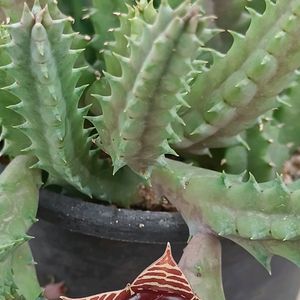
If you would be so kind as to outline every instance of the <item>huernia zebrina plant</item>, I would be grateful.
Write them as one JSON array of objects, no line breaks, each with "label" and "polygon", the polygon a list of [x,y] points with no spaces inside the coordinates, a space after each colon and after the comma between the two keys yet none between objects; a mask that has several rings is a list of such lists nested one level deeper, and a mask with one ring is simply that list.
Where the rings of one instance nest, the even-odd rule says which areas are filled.
[{"label": "huernia zebrina plant", "polygon": [[[191,1],[154,1],[94,0],[85,16],[94,28],[93,37],[75,33],[72,26],[74,20],[60,11],[55,0],[42,0],[24,6],[22,16],[18,15],[18,0],[15,4],[15,10],[4,1],[0,2],[4,23],[1,29],[0,67],[0,110],[2,153],[12,160],[0,177],[0,275],[0,299],[37,299],[41,292],[36,280],[26,232],[35,219],[38,200],[38,189],[42,184],[41,171],[46,185],[58,185],[67,190],[75,189],[87,196],[126,207],[136,205],[141,199],[141,189],[149,189],[156,199],[167,199],[180,211],[189,227],[191,238],[179,264],[191,287],[191,295],[204,300],[224,300],[221,278],[220,236],[231,240],[242,246],[270,271],[270,263],[272,255],[280,255],[300,266],[300,181],[285,181],[281,174],[285,163],[300,145],[298,125],[300,88],[300,78],[297,70],[300,66],[300,0],[234,1],[207,0]],[[74,15],[80,14],[79,1],[73,4]],[[157,292],[173,295],[169,290],[163,288]],[[220,27],[231,30],[222,33]],[[151,276],[146,278],[151,285]]]},{"label": "huernia zebrina plant", "polygon": [[[129,284],[122,290],[104,293],[85,298],[77,299],[80,300],[99,300],[110,299],[114,300],[137,299],[157,299],[166,300],[170,299],[177,300],[199,300],[199,298],[194,294],[190,285],[181,270],[173,259],[170,245],[168,244],[164,255],[147,268],[130,284]],[[62,297],[63,300],[72,300],[68,298]]]}]

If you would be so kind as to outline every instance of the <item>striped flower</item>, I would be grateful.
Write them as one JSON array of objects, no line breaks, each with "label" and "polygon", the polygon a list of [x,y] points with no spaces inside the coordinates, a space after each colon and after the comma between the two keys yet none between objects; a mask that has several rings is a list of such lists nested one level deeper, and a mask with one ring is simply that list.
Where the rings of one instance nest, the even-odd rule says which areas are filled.
[{"label": "striped flower", "polygon": [[[200,300],[193,292],[191,287],[186,278],[180,269],[172,256],[170,244],[168,244],[163,256],[156,261],[147,268],[136,278],[132,284],[129,284],[122,290],[104,293],[89,297],[77,299],[78,300]],[[64,300],[74,300],[66,297],[60,297]]]}]

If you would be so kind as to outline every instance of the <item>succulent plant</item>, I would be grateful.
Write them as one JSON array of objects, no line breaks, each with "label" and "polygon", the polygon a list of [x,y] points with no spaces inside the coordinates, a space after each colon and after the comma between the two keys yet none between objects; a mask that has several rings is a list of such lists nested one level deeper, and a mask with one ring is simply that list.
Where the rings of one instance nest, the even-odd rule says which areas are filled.
[{"label": "succulent plant", "polygon": [[[270,271],[270,263],[272,255],[280,255],[300,266],[300,182],[285,183],[281,175],[284,163],[300,146],[297,121],[299,109],[300,81],[297,70],[300,66],[300,4],[298,0],[252,1],[253,8],[245,9],[246,1],[227,0],[225,10],[218,0],[194,1],[96,1],[85,13],[94,27],[93,38],[89,45],[83,35],[74,33],[71,24],[74,20],[61,13],[55,0],[35,1],[31,9],[25,4],[21,20],[1,27],[0,52],[0,114],[2,153],[12,159],[0,178],[0,220],[0,271],[6,276],[0,279],[0,299],[37,299],[40,293],[30,261],[26,232],[35,219],[38,189],[41,183],[41,170],[46,175],[44,185],[58,185],[68,190],[75,189],[88,196],[129,208],[140,201],[140,191],[146,186],[151,189],[157,199],[166,198],[180,211],[189,228],[191,238],[179,265],[189,281],[195,295],[204,300],[225,300],[221,278],[220,237],[229,239],[242,246]],[[28,275],[20,274],[19,267],[28,265]],[[234,31],[221,32],[218,25]],[[210,13],[216,14],[219,18],[210,17]],[[76,16],[81,11],[76,5]]]},{"label": "succulent plant", "polygon": [[[194,294],[190,285],[182,272],[173,258],[170,245],[168,244],[163,256],[149,266],[134,280],[132,284],[129,284],[122,290],[103,293],[86,298],[78,299],[79,300],[98,300],[108,298],[115,300],[130,299],[133,297],[137,297],[142,300],[145,299],[160,298],[164,299],[170,297],[175,300],[199,300],[199,298]],[[63,300],[71,300],[70,298],[62,297]]]},{"label": "succulent plant", "polygon": [[41,178],[40,171],[36,169],[28,169],[36,159],[32,157],[20,155],[13,160],[0,176],[0,205],[1,224],[0,261],[0,299],[21,299],[22,295],[26,299],[36,299],[41,292],[36,278],[33,259],[32,260],[29,247],[26,242],[31,238],[26,233],[29,228],[36,220],[36,216],[38,204],[38,193],[41,183]]}]

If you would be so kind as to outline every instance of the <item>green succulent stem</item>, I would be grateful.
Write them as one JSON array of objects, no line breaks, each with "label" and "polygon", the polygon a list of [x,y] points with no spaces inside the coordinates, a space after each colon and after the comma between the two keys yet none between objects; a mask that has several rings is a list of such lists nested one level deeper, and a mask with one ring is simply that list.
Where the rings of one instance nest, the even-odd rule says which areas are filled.
[{"label": "green succulent stem", "polygon": [[189,226],[191,235],[201,232],[210,232],[224,237],[229,236],[236,236],[254,240],[272,239],[283,241],[296,239],[300,238],[300,182],[297,181],[287,186],[279,175],[275,180],[258,184],[252,174],[247,178],[245,173],[241,175],[229,175],[188,165],[170,160],[166,160],[165,166],[157,167],[153,174],[152,183],[158,194],[167,198],[178,208]]},{"label": "green succulent stem", "polygon": [[[79,101],[86,86],[76,86],[83,69],[74,67],[82,50],[74,50],[70,48],[77,36],[69,28],[70,19],[57,12],[57,8],[52,6],[42,8],[37,1],[31,12],[25,4],[23,16],[20,22],[6,26],[11,36],[11,40],[4,46],[7,50],[12,62],[2,67],[16,82],[2,89],[18,97],[18,101],[8,106],[11,111],[2,111],[11,128],[16,129],[30,141],[26,148],[21,149],[22,153],[29,153],[39,158],[33,167],[46,170],[49,174],[48,184],[71,185],[86,194],[103,200],[119,202],[123,207],[128,205],[128,198],[116,196],[117,191],[109,187],[110,182],[117,183],[120,177],[114,177],[106,170],[111,170],[107,163],[98,159],[99,150],[91,150],[93,136],[89,135],[92,129],[84,128],[84,119],[90,107],[79,108]],[[127,191],[132,199],[137,198],[139,179],[128,171],[127,182],[135,182],[134,190]],[[20,123],[10,124],[20,119],[8,119],[11,113],[16,113],[24,120]],[[21,148],[19,143],[17,150]],[[69,33],[64,33],[66,29]],[[101,177],[101,168],[103,172]]]},{"label": "green succulent stem", "polygon": [[25,233],[36,220],[36,214],[38,205],[39,189],[41,182],[40,171],[29,167],[37,160],[33,157],[27,156],[18,156],[9,164],[0,176],[0,275],[0,300],[15,299],[20,299],[31,300],[37,298],[41,292],[35,273],[34,264],[27,241],[31,238]]},{"label": "green succulent stem", "polygon": [[280,142],[280,136],[282,131],[282,127],[280,123],[273,119],[273,113],[261,117],[259,122],[254,126],[246,131],[244,135],[244,139],[249,148],[239,145],[232,146],[226,149],[225,161],[226,165],[226,171],[230,173],[237,174],[241,173],[246,169],[254,175],[258,182],[264,182],[276,178],[276,174],[280,174],[283,172],[284,164],[289,158],[290,152],[290,148],[287,143]]},{"label": "green succulent stem", "polygon": [[[280,255],[300,266],[300,180],[287,185],[276,172],[281,172],[284,162],[300,145],[298,130],[300,81],[296,71],[300,66],[300,0],[266,0],[266,5],[261,5],[262,1],[254,1],[260,7],[267,6],[262,15],[250,9],[248,15],[244,10],[245,1],[228,0],[198,1],[163,0],[159,1],[106,0],[92,1],[95,9],[88,10],[96,33],[91,45],[97,50],[88,61],[98,68],[101,79],[95,83],[83,53],[83,48],[93,51],[72,29],[72,18],[62,15],[55,0],[36,0],[30,10],[26,4],[20,22],[3,25],[0,30],[0,116],[2,153],[14,158],[0,177],[0,300],[20,299],[33,300],[40,294],[34,271],[26,232],[35,221],[42,169],[50,175],[46,184],[57,184],[67,188],[72,186],[86,195],[127,207],[141,199],[142,191],[144,197],[167,198],[180,212],[188,225],[191,239],[179,264],[201,300],[225,300],[221,278],[221,249],[218,237],[225,237],[242,246],[270,271],[270,262],[273,255]],[[228,53],[222,54],[205,46],[217,30],[209,28],[222,23],[227,27],[245,30],[240,25],[250,19],[251,23],[245,35],[233,33],[234,41]],[[203,15],[200,4],[208,8],[220,2],[227,8],[224,12],[217,6],[221,18],[215,23]],[[217,154],[222,166],[205,162],[204,154],[209,154],[209,148],[221,148],[211,152]],[[234,175],[188,165],[189,159],[201,165],[221,170],[226,162],[227,171],[243,174]],[[89,91],[95,91],[95,109],[83,105],[84,101],[91,101]],[[217,41],[224,49],[230,41],[224,36]],[[150,182],[153,190],[143,188]],[[178,153],[182,154],[180,158],[171,160]],[[231,20],[236,13],[237,23]],[[217,48],[215,39],[210,45]]]},{"label": "green succulent stem", "polygon": [[72,68],[78,57],[78,51],[69,49],[74,38],[74,34],[64,34],[63,31],[68,19],[53,20],[47,8],[42,9],[39,5],[34,6],[33,13],[25,6],[21,22],[6,26],[13,40],[6,45],[12,60],[11,64],[4,67],[7,71],[17,81],[5,89],[18,97],[20,102],[9,107],[21,115],[26,121],[17,127],[30,139],[31,145],[22,151],[32,153],[38,157],[38,162],[34,165],[49,172],[51,182],[69,183],[84,192],[91,195],[97,193],[97,187],[87,187],[89,180],[92,184],[96,181],[96,177],[92,177],[90,171],[97,163],[93,158],[93,154],[89,152],[88,131],[83,128],[83,119],[88,109],[78,109],[78,101],[85,87],[75,87],[80,75],[80,70]]},{"label": "green succulent stem", "polygon": [[184,251],[183,255],[179,263],[179,266],[187,278],[192,287],[194,292],[203,300],[208,300],[212,299],[217,300],[225,300],[225,296],[223,290],[221,268],[221,244],[218,238],[212,235],[205,233],[199,233],[192,237]]},{"label": "green succulent stem", "polygon": [[280,124],[279,134],[278,139],[280,143],[285,144],[289,147],[291,154],[300,146],[300,138],[298,133],[300,106],[300,101],[299,103],[300,95],[300,76],[298,73],[294,80],[282,96],[283,100],[288,104],[286,105],[282,105],[278,110],[274,112],[274,117],[276,121]]},{"label": "green succulent stem", "polygon": [[278,107],[277,95],[282,91],[293,77],[294,72],[300,65],[300,45],[297,36],[300,26],[300,9],[298,0],[283,1],[279,0],[275,3],[268,0],[265,12],[261,15],[250,9],[252,22],[245,36],[233,33],[234,41],[233,46],[226,55],[216,55],[214,63],[209,69],[198,76],[192,85],[190,93],[186,96],[186,101],[192,106],[181,113],[186,125],[186,137],[177,147],[189,152],[194,152],[207,147],[218,147],[226,145],[234,140],[236,135],[253,125],[259,116],[270,109]]},{"label": "green succulent stem", "polygon": [[[299,266],[300,262],[299,248],[300,226],[300,181],[295,182],[286,186],[279,177],[272,181],[258,184],[252,175],[245,181],[245,174],[240,176],[224,174],[191,166],[184,163],[166,160],[164,166],[156,167],[152,174],[152,186],[157,196],[167,198],[180,212],[188,225],[192,239],[187,251],[183,256],[183,269],[190,280],[196,292],[206,299],[223,299],[222,287],[220,283],[220,275],[218,271],[219,261],[216,255],[220,245],[214,240],[219,236],[229,239],[243,247],[251,254],[271,273],[271,267],[270,263],[273,255],[278,255],[286,258]],[[200,265],[203,269],[204,277],[197,278],[195,267]]]},{"label": "green succulent stem", "polygon": [[126,5],[133,5],[135,1],[131,0],[113,0],[115,1],[107,0],[103,0],[99,1],[97,0],[93,0],[93,7],[90,12],[89,15],[93,23],[95,31],[95,35],[92,42],[93,46],[97,49],[103,49],[106,43],[107,43],[113,39],[113,33],[115,29],[119,26],[119,21],[117,15],[122,13],[126,13]]},{"label": "green succulent stem", "polygon": [[[21,150],[29,146],[31,141],[19,130],[13,127],[18,124],[20,124],[25,121],[20,115],[13,111],[7,108],[11,105],[15,105],[19,102],[18,98],[4,90],[0,89],[0,121],[1,131],[0,140],[3,141],[3,146],[1,150],[0,155],[7,155],[13,157],[22,154]],[[10,64],[10,59],[5,50],[3,46],[4,45],[9,42],[9,34],[4,28],[0,28],[0,45],[3,47],[0,47],[0,61],[2,65]],[[7,86],[13,83],[13,79],[3,70],[0,70],[0,86],[3,87]]]},{"label": "green succulent stem", "polygon": [[135,16],[130,20],[131,26],[131,35],[127,37],[130,55],[124,56],[117,53],[112,53],[118,60],[121,66],[121,77],[106,73],[105,75],[111,87],[111,96],[97,96],[104,115],[93,121],[99,133],[99,146],[113,158],[115,172],[124,166],[129,165],[133,170],[146,176],[152,166],[165,154],[176,154],[169,146],[169,140],[179,140],[172,127],[172,121],[183,122],[177,115],[177,108],[182,105],[180,92],[184,87],[184,77],[192,68],[191,59],[195,54],[200,44],[197,35],[200,23],[198,5],[190,5],[185,2],[174,11],[165,1],[160,6],[158,13],[147,22],[144,17],[152,14],[153,10],[152,3],[145,5],[138,5],[139,10],[135,12]]}]

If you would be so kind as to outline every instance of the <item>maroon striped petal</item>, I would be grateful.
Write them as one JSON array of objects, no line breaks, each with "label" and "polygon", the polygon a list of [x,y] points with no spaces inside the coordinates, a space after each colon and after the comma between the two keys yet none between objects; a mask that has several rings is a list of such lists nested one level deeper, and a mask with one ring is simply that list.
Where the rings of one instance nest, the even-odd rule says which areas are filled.
[{"label": "maroon striped petal", "polygon": [[198,298],[193,292],[191,287],[186,278],[178,266],[174,259],[172,255],[170,244],[168,244],[165,252],[162,257],[152,264],[141,273],[131,285],[131,289],[135,294],[145,292],[150,292],[159,294],[168,295],[179,298],[187,300],[197,300]]},{"label": "maroon striped petal", "polygon": [[[124,300],[128,300],[132,295],[130,291],[129,287],[122,290],[104,293],[88,297],[80,298],[76,298],[76,300]],[[66,297],[61,297],[62,300],[75,300],[75,299],[68,298]]]},{"label": "maroon striped petal", "polygon": [[[128,285],[124,290],[117,291],[99,294],[94,296],[77,299],[78,300],[200,300],[193,292],[191,286],[173,258],[170,245],[168,244],[163,256],[156,261],[147,268],[135,279],[133,283]],[[65,297],[60,297],[64,300],[75,300]]]}]

